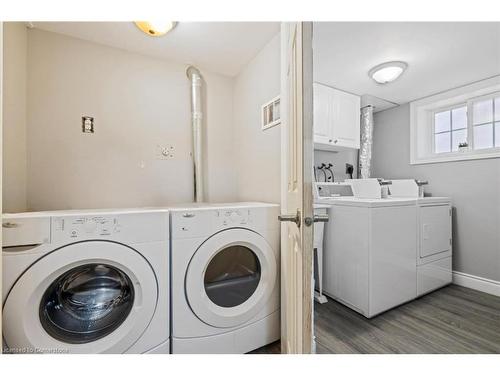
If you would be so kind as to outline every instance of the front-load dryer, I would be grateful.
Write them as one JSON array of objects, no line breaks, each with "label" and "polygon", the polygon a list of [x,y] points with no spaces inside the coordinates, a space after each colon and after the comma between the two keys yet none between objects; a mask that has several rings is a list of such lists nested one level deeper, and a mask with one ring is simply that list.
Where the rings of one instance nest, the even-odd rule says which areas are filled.
[{"label": "front-load dryer", "polygon": [[280,339],[279,280],[279,227],[278,222],[279,206],[270,204],[242,203],[238,204],[196,206],[171,210],[171,237],[172,353],[245,353]]},{"label": "front-load dryer", "polygon": [[4,352],[12,353],[169,353],[169,221],[168,210],[146,210],[94,211],[60,211],[3,215],[3,336]]}]

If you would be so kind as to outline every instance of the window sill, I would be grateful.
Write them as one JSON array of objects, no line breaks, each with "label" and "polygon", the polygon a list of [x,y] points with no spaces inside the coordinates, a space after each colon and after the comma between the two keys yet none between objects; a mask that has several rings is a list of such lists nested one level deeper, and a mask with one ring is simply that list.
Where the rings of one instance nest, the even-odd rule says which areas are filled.
[{"label": "window sill", "polygon": [[472,160],[487,159],[496,158],[500,158],[500,149],[496,148],[491,150],[474,151],[464,152],[460,152],[449,154],[444,154],[439,156],[435,155],[427,157],[428,158],[412,159],[410,162],[411,165],[427,164],[458,161]]}]

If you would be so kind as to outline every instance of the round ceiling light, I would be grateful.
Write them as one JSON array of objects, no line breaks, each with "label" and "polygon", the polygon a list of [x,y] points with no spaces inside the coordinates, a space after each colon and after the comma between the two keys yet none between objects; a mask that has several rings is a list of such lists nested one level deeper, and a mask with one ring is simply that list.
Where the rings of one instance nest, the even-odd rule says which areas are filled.
[{"label": "round ceiling light", "polygon": [[397,79],[406,69],[408,65],[407,63],[400,61],[394,61],[390,62],[387,62],[376,66],[369,71],[368,75],[375,81],[380,84],[385,84],[393,81]]},{"label": "round ceiling light", "polygon": [[151,36],[155,36],[156,37],[165,35],[175,27],[177,23],[172,21],[138,21],[134,22],[139,29],[145,33]]}]

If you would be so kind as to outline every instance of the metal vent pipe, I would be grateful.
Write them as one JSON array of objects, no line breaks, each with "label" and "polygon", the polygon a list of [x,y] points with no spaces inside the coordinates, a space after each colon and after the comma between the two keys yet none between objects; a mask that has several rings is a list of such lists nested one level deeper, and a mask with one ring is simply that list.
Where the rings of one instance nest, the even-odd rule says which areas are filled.
[{"label": "metal vent pipe", "polygon": [[204,180],[202,162],[202,124],[203,120],[202,105],[202,76],[198,69],[193,66],[189,66],[186,71],[187,76],[191,82],[191,114],[192,136],[192,146],[194,185],[194,202],[203,202],[204,198]]},{"label": "metal vent pipe", "polygon": [[373,116],[373,105],[369,105],[361,108],[361,128],[360,141],[358,173],[358,178],[364,178],[362,179],[370,178],[371,174],[372,144],[373,146],[373,127],[374,123]]}]

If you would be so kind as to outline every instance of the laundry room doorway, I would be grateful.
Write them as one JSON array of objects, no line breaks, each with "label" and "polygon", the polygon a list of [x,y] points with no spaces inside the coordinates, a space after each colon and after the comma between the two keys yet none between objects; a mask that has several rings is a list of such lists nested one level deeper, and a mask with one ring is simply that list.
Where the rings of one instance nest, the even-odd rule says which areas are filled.
[{"label": "laundry room doorway", "polygon": [[312,323],[312,290],[313,212],[312,185],[313,112],[312,75],[312,22],[299,22],[297,23],[282,23],[281,30],[281,57],[282,127],[281,149],[282,153],[282,197],[280,219],[282,223],[281,238],[281,307],[282,315],[281,352],[292,354],[311,353],[313,340]]}]

